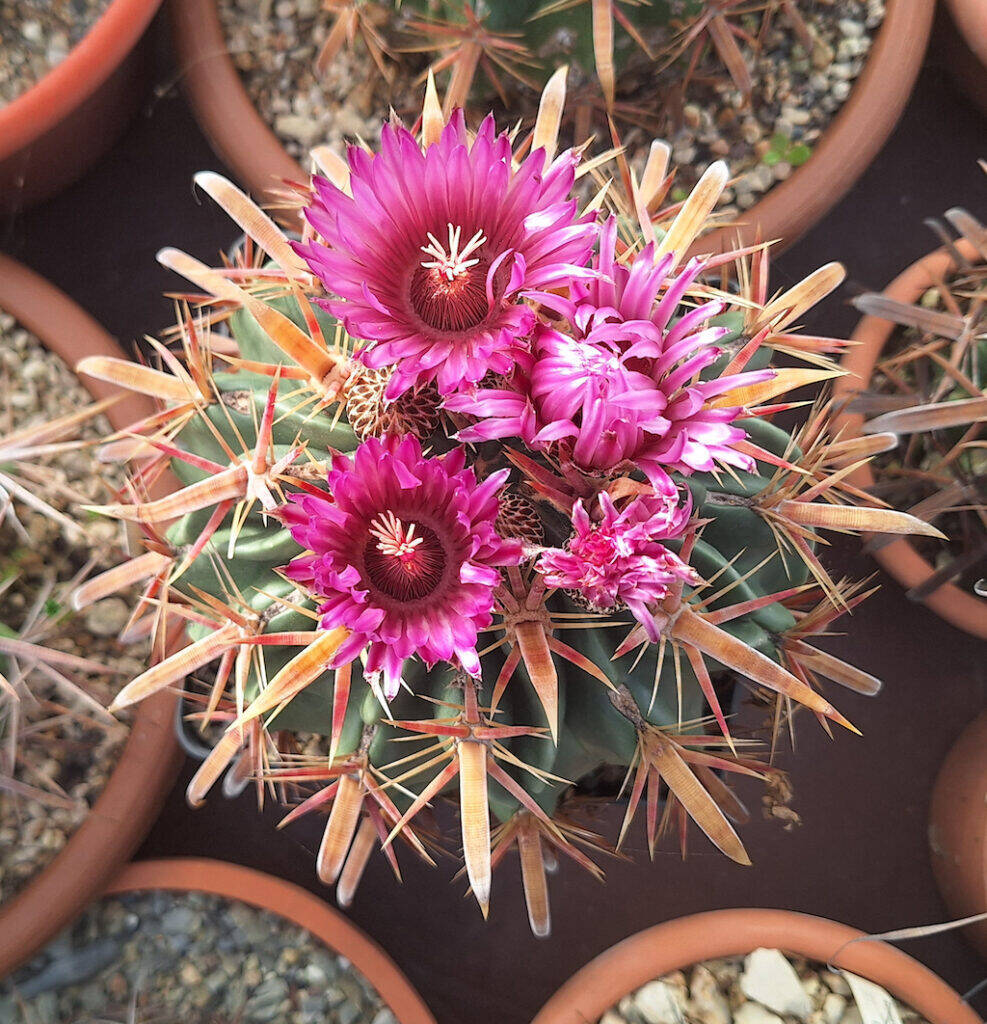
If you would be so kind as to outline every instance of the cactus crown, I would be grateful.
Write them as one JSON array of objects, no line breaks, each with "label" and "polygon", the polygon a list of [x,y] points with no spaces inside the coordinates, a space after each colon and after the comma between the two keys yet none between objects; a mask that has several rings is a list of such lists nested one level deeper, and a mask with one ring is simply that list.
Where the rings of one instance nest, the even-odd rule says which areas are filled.
[{"label": "cactus crown", "polygon": [[[301,242],[290,243],[265,214],[224,178],[202,173],[196,180],[248,234],[235,260],[213,269],[172,248],[158,259],[194,284],[171,340],[155,344],[157,366],[89,358],[81,371],[158,398],[160,414],[107,441],[102,457],[131,462],[130,496],[99,511],[141,525],[147,553],[79,589],[80,606],[138,578],[148,582],[132,624],[154,631],[162,658],[121,691],[115,706],[127,705],[213,666],[197,717],[222,726],[222,735],[188,787],[194,805],[230,765],[301,803],[287,816],[329,811],[317,869],[347,903],[376,843],[396,867],[395,839],[428,860],[418,812],[442,795],[458,799],[465,864],[473,894],[486,912],[492,866],[519,847],[532,928],[549,931],[544,856],[547,846],[600,873],[581,845],[606,845],[577,822],[577,783],[614,764],[627,772],[627,810],[618,845],[643,803],[649,843],[692,820],[726,856],[748,863],[732,821],[743,816],[728,780],[743,775],[781,784],[749,738],[732,734],[724,686],[729,674],[780,709],[806,705],[823,722],[853,727],[817,690],[823,677],[866,695],[878,681],[808,642],[863,597],[859,588],[830,579],[815,553],[820,531],[928,529],[902,513],[859,505],[843,469],[857,458],[857,443],[827,434],[828,405],[820,403],[794,436],[772,423],[787,390],[829,379],[838,341],[795,333],[796,320],[843,278],[831,263],[788,291],[769,299],[767,248],[688,259],[728,176],[722,164],[712,166],[680,209],[665,211],[667,149],[656,144],[640,184],[601,192],[582,212],[570,196],[580,156],[555,152],[565,79],[556,74],[546,90],[530,143],[517,149],[487,121],[474,134],[457,111],[446,123],[430,81],[418,139],[398,125],[385,128],[380,155],[353,146],[346,161],[319,156],[324,174],[299,195],[309,221]],[[778,351],[808,361],[808,368],[772,369]],[[163,656],[163,643],[175,630],[188,632],[188,645]],[[294,744],[297,733],[323,735],[322,749]],[[152,497],[169,465],[178,483]]]}]

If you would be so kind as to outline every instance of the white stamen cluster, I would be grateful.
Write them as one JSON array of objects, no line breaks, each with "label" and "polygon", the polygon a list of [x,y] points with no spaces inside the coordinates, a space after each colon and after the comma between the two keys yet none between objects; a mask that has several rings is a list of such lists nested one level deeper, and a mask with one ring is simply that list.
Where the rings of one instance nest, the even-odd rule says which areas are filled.
[{"label": "white stamen cluster", "polygon": [[448,251],[431,232],[427,233],[430,245],[420,247],[422,252],[436,259],[420,263],[423,268],[438,271],[450,282],[466,273],[469,269],[479,263],[479,259],[471,256],[487,240],[482,230],[478,230],[460,251],[459,247],[462,231],[461,227],[448,223]]},{"label": "white stamen cluster", "polygon": [[380,514],[371,522],[370,534],[378,540],[377,548],[382,554],[407,561],[414,557],[416,548],[423,543],[424,538],[415,536],[416,523],[411,523],[407,528],[393,512],[388,511]]}]

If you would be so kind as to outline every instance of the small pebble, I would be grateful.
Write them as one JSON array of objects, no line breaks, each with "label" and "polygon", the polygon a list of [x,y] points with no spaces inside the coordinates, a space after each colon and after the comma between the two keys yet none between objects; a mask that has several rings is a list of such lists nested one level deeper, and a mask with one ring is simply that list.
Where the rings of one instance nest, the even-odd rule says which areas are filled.
[{"label": "small pebble", "polygon": [[784,1024],[783,1018],[772,1012],[757,1002],[749,1001],[740,1006],[734,1014],[734,1024]]},{"label": "small pebble", "polygon": [[708,968],[700,965],[693,969],[689,991],[694,1014],[702,1024],[731,1024],[731,1015],[729,1001],[720,990],[717,980]]},{"label": "small pebble", "polygon": [[131,606],[121,598],[111,597],[98,602],[87,609],[84,619],[86,628],[93,634],[100,637],[113,637],[120,633],[130,617],[131,611]]},{"label": "small pebble", "polygon": [[791,964],[779,951],[771,949],[757,949],[746,958],[744,972],[740,979],[741,990],[750,1000],[754,1000],[766,1006],[777,1014],[794,1016],[805,1021],[814,1008]]},{"label": "small pebble", "polygon": [[846,997],[835,992],[829,992],[825,997],[823,1004],[822,1011],[826,1024],[839,1024],[843,1016],[847,1003]]}]

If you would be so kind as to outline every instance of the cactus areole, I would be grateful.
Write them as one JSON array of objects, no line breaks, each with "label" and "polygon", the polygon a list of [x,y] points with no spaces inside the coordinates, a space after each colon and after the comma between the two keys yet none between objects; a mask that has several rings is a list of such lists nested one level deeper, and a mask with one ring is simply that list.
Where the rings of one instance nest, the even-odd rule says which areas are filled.
[{"label": "cactus areole", "polygon": [[[98,512],[138,524],[147,551],[78,590],[79,607],[142,579],[146,589],[124,633],[188,637],[184,650],[157,659],[118,694],[120,708],[167,687],[185,687],[196,720],[220,727],[219,739],[188,787],[193,806],[227,770],[294,804],[284,822],[313,811],[326,819],[316,870],[348,903],[368,859],[378,848],[398,872],[400,855],[426,858],[441,838],[423,830],[421,811],[443,797],[458,804],[466,877],[485,914],[493,868],[517,847],[533,931],[549,933],[546,861],[564,853],[595,874],[607,842],[580,822],[579,782],[607,765],[624,768],[626,813],[617,846],[639,814],[652,852],[666,831],[701,832],[729,858],[750,863],[733,825],[745,815],[729,783],[743,775],[785,790],[756,737],[732,735],[720,683],[729,672],[766,704],[764,719],[780,723],[804,705],[826,726],[853,727],[820,692],[823,678],[867,695],[881,684],[810,642],[865,596],[860,585],[830,579],[816,554],[824,530],[929,530],[909,516],[872,505],[844,479],[858,448],[827,430],[829,407],[821,398],[794,436],[771,423],[789,390],[826,381],[841,341],[795,332],[797,318],[843,279],[834,263],[771,299],[766,246],[684,262],[728,178],[724,165],[713,164],[685,203],[665,208],[667,150],[657,144],[642,177],[605,173],[595,197],[578,150],[555,154],[565,72],[550,79],[531,135],[498,134],[491,118],[471,132],[459,110],[445,118],[430,80],[418,135],[395,123],[384,128],[380,152],[353,145],[344,158],[317,151],[313,184],[289,191],[308,223],[301,240],[289,241],[269,217],[224,178],[203,172],[195,180],[247,233],[237,257],[212,268],[175,249],[162,250],[159,261],[191,282],[175,326],[143,364],[100,358],[84,360],[80,371],[158,399],[159,413],[106,440],[100,457],[130,464],[131,486]],[[181,484],[164,498],[148,498],[157,477],[170,468]],[[773,369],[776,353],[802,358],[803,368]]]}]

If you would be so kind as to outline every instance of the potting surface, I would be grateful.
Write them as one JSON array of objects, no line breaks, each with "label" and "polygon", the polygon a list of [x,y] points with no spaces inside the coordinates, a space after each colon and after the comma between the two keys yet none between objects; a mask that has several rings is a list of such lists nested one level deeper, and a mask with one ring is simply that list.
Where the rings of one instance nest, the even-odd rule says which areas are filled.
[{"label": "potting surface", "polygon": [[[719,856],[693,832],[693,852],[685,862],[668,846],[649,864],[642,829],[634,830],[628,849],[635,861],[610,860],[602,887],[573,865],[563,864],[551,882],[553,937],[536,941],[528,930],[516,857],[496,872],[490,921],[485,924],[447,860],[435,871],[404,858],[404,885],[396,884],[383,858],[373,858],[349,916],[389,953],[427,1001],[440,1024],[524,1024],[572,973],[610,945],[649,925],[684,914],[722,907],[780,907],[826,916],[872,932],[946,920],[947,913],[933,884],[926,839],[929,794],[938,766],[962,728],[987,705],[987,659],[982,645],[906,599],[898,585],[878,572],[882,589],[853,615],[849,635],[832,638],[829,649],[884,679],[884,692],[874,700],[838,693],[840,707],[863,731],[863,739],[844,734],[831,741],[805,717],[800,721],[799,754],[780,763],[791,770],[802,824],[789,833],[760,817],[756,789],[746,791],[755,817],[743,834],[755,867],[743,869]],[[234,239],[237,229],[210,201],[193,193],[192,174],[201,168],[223,169],[198,130],[177,85],[161,21],[155,27],[159,48],[144,109],[115,150],[69,190],[49,203],[0,223],[0,246],[60,286],[125,343],[168,324],[172,305],[160,295],[177,284],[153,259],[160,246],[177,245],[207,261]],[[987,122],[949,83],[938,31],[914,95],[894,135],[851,193],[809,235],[774,262],[774,285],[788,285],[827,260],[843,260],[849,281],[817,309],[808,326],[819,333],[849,335],[858,319],[847,300],[858,291],[878,289],[936,243],[921,221],[957,204],[987,215],[987,181],[976,160],[987,155]],[[188,765],[138,856],[205,855],[250,865],[324,894],[313,873],[317,823],[290,834],[275,834],[276,808],[258,816],[252,794],[230,803],[217,794],[195,813],[186,808],[183,790],[192,769]],[[987,975],[987,968],[955,933],[907,944],[907,950],[963,992]],[[878,570],[852,543],[836,543],[830,557],[831,571],[861,577]]]}]

